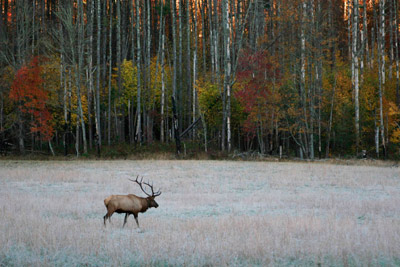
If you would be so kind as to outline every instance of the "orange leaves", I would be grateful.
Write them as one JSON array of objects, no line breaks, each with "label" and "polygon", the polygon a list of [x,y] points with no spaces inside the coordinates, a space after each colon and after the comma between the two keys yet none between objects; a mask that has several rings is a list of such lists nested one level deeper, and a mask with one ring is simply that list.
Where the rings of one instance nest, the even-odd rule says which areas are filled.
[{"label": "orange leaves", "polygon": [[40,57],[35,57],[26,65],[21,67],[16,73],[11,88],[9,96],[12,101],[18,103],[18,107],[22,113],[28,114],[32,115],[33,120],[31,123],[31,132],[40,132],[43,140],[46,141],[50,140],[53,134],[53,128],[51,124],[52,116],[45,105],[48,98],[47,92],[43,89],[43,80],[41,77],[41,73],[42,69],[39,64]]}]

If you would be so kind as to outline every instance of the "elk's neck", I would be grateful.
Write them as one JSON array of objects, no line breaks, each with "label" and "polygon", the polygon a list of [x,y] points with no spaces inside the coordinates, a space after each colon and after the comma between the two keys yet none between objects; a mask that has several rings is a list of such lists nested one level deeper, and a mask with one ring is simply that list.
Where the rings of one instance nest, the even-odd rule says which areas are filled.
[{"label": "elk's neck", "polygon": [[150,204],[148,199],[144,198],[142,198],[142,208],[140,212],[142,212],[142,213],[146,211],[147,211],[147,208],[148,210]]}]

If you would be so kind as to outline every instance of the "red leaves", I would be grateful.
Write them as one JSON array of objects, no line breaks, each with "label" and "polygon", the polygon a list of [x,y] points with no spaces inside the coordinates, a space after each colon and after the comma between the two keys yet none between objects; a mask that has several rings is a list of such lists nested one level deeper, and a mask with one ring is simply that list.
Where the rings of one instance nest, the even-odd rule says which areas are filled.
[{"label": "red leaves", "polygon": [[268,107],[271,101],[274,97],[272,95],[273,89],[273,80],[276,84],[280,78],[279,68],[275,66],[273,62],[271,62],[266,52],[260,51],[252,53],[248,51],[245,51],[239,60],[237,77],[241,89],[234,94],[244,108],[244,110],[248,115],[247,119],[244,123],[243,128],[249,134],[254,134],[257,126],[260,122],[261,118],[266,118],[265,113],[268,112]]},{"label": "red leaves", "polygon": [[39,57],[34,57],[26,66],[22,66],[16,73],[9,95],[10,99],[18,103],[18,106],[21,112],[27,114],[31,114],[33,118],[31,129],[32,132],[40,132],[43,140],[46,141],[50,140],[53,134],[53,128],[51,124],[52,116],[45,105],[48,98],[47,92],[43,89],[43,80],[41,77],[41,73],[42,69],[39,64]]}]

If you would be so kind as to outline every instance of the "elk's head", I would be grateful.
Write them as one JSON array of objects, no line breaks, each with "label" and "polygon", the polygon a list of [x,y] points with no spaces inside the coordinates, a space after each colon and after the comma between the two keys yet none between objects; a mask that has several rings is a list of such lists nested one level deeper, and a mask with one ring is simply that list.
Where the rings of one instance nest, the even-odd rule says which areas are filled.
[{"label": "elk's head", "polygon": [[148,202],[149,206],[149,208],[154,207],[154,208],[158,208],[159,205],[158,204],[155,200],[155,196],[151,196],[146,198]]},{"label": "elk's head", "polygon": [[[139,181],[139,176],[137,176],[135,180],[133,180],[129,179],[129,180],[138,184],[143,192],[147,195],[146,199],[148,204],[148,207],[151,208],[151,207],[158,208],[159,204],[155,201],[155,197],[161,195],[161,191],[159,190],[156,192],[154,192],[153,186],[154,185],[147,182],[143,182],[143,176]],[[143,184],[147,186],[151,189],[151,194],[147,193],[144,188],[143,185]]]}]

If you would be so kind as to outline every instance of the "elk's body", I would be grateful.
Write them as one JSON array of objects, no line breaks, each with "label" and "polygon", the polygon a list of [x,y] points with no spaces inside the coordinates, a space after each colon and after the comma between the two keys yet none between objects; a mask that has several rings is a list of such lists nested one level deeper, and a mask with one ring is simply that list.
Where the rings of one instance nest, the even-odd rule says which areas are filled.
[{"label": "elk's body", "polygon": [[119,213],[125,213],[125,217],[123,227],[126,224],[128,216],[132,214],[134,215],[136,222],[139,228],[138,217],[138,213],[143,213],[147,211],[147,209],[152,208],[152,207],[157,208],[158,206],[157,202],[154,200],[156,196],[158,196],[162,193],[159,191],[155,193],[153,191],[152,185],[145,183],[144,184],[150,187],[152,191],[152,195],[147,194],[147,192],[143,189],[142,185],[142,181],[138,181],[136,177],[136,180],[130,180],[139,184],[142,190],[148,197],[145,198],[137,196],[133,194],[123,195],[112,195],[104,199],[104,203],[107,209],[107,213],[104,217],[104,226],[108,217],[110,222],[110,218],[114,212]]}]

